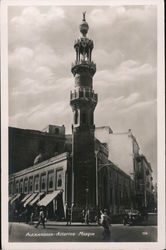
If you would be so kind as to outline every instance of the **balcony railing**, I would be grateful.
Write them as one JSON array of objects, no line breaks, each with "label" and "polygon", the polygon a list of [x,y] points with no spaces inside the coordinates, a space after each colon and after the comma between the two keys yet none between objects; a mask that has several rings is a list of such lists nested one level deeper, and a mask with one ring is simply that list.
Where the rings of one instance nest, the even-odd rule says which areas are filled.
[{"label": "balcony railing", "polygon": [[96,69],[96,64],[92,61],[81,59],[79,61],[75,61],[75,62],[71,64],[72,68],[79,65],[85,65],[92,68]]},{"label": "balcony railing", "polygon": [[87,99],[92,99],[96,101],[98,100],[98,95],[93,92],[95,91],[76,91],[72,92],[71,90],[70,95],[70,99],[72,100],[80,98]]}]

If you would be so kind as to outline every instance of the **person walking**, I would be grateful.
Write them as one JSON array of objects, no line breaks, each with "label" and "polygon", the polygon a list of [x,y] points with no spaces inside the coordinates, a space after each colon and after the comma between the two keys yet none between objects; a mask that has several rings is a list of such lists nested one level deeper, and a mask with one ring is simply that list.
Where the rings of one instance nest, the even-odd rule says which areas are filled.
[{"label": "person walking", "polygon": [[85,215],[85,224],[88,225],[89,225],[89,209],[87,209]]},{"label": "person walking", "polygon": [[66,209],[66,220],[67,224],[65,225],[69,225],[70,224],[71,226],[71,210],[67,204]]},{"label": "person walking", "polygon": [[30,225],[33,225],[33,222],[34,212],[35,211],[31,210],[30,221]]},{"label": "person walking", "polygon": [[103,236],[103,240],[106,241],[110,241],[111,236],[110,233],[111,218],[109,217],[107,213],[107,209],[104,209],[104,213],[101,213],[101,225],[102,225],[104,229]]},{"label": "person walking", "polygon": [[81,213],[82,220],[81,221],[83,224],[85,220],[85,209],[83,209]]},{"label": "person walking", "polygon": [[44,211],[42,206],[40,209],[39,215],[39,219],[38,222],[35,227],[36,229],[40,224],[41,222],[43,226],[44,229],[45,227],[45,216]]}]

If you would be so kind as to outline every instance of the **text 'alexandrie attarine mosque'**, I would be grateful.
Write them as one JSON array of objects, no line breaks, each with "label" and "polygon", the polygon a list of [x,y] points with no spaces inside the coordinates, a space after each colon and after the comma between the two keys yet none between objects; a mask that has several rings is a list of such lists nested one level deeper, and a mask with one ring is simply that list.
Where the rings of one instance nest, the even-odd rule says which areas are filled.
[{"label": "text 'alexandrie attarine mosque'", "polygon": [[93,219],[98,210],[107,208],[112,216],[122,214],[124,210],[130,208],[141,209],[146,207],[148,211],[152,211],[155,203],[152,180],[152,171],[151,166],[144,155],[139,153],[139,146],[135,138],[130,129],[124,133],[114,133],[109,126],[95,127],[94,120],[94,116],[95,108],[98,102],[98,94],[93,91],[93,77],[96,71],[96,66],[92,59],[93,41],[87,37],[89,27],[85,17],[85,13],[83,13],[83,19],[80,25],[81,37],[75,41],[74,46],[76,57],[71,69],[75,82],[73,91],[70,94],[70,103],[73,114],[72,134],[65,134],[65,126],[50,125],[42,131],[39,131],[9,127],[9,218],[11,221],[16,210],[22,212],[25,208],[34,209],[37,207],[43,206],[48,210],[48,219],[65,220],[67,206],[71,209],[72,217],[72,221],[79,221],[82,209],[89,209],[91,218]]}]

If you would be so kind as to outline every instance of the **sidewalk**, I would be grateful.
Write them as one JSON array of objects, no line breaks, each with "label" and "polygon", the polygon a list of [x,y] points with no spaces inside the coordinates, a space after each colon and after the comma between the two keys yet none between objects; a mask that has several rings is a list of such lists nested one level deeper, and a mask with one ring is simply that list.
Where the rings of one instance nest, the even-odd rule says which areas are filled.
[{"label": "sidewalk", "polygon": [[[51,226],[49,225],[56,226],[67,226],[67,224],[65,221],[49,221],[45,222],[46,227],[47,225]],[[86,226],[84,227],[94,226],[98,227],[99,225],[96,223],[89,223],[88,225],[84,223],[78,222],[72,222],[71,225],[69,224],[68,226]],[[34,222],[37,223],[37,222],[38,221]]]}]

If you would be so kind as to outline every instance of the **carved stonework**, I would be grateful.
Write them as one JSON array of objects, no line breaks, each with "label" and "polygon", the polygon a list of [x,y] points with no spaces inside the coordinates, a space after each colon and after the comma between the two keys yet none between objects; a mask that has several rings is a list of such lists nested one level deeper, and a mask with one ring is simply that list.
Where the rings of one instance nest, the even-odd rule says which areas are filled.
[{"label": "carved stonework", "polygon": [[[74,76],[75,80],[75,87],[70,96],[70,104],[72,108],[73,114],[73,157],[73,165],[74,179],[73,200],[75,211],[73,218],[81,211],[83,207],[88,207],[93,209],[95,206],[95,170],[94,137],[94,131],[95,127],[94,122],[94,111],[98,101],[97,94],[94,93],[93,86],[93,77],[96,71],[96,64],[91,60],[91,56],[94,45],[92,40],[86,37],[87,32],[89,28],[84,16],[83,20],[80,26],[80,30],[83,36],[75,41],[74,48],[76,52],[76,58],[75,63],[72,64],[71,70]],[[85,190],[89,190],[88,194]]]},{"label": "carved stonework", "polygon": [[71,70],[74,76],[77,74],[85,73],[85,72],[90,74],[92,78],[96,71],[96,64],[95,64],[92,62],[81,61],[80,63],[76,62],[72,64],[72,68]]}]

